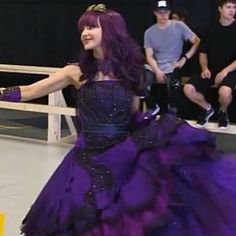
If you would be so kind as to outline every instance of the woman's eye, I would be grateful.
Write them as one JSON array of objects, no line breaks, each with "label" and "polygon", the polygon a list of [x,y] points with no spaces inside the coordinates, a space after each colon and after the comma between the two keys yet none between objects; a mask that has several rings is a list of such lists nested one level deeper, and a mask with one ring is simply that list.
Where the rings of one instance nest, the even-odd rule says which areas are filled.
[{"label": "woman's eye", "polygon": [[90,25],[86,25],[86,27],[85,25],[81,31],[82,32],[85,30],[91,30],[97,27],[98,26]]},{"label": "woman's eye", "polygon": [[93,25],[87,25],[83,28],[85,29],[89,29],[90,30],[95,28],[95,26]]},{"label": "woman's eye", "polygon": [[94,29],[96,27],[93,25],[91,25],[86,28],[90,29]]}]

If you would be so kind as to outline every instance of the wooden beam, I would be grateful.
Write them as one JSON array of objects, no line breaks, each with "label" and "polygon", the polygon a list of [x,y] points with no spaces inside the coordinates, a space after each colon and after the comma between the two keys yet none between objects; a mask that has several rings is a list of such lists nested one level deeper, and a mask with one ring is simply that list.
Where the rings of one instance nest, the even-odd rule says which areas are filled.
[{"label": "wooden beam", "polygon": [[0,101],[0,108],[15,110],[29,111],[34,112],[42,113],[55,114],[61,115],[74,116],[76,115],[76,111],[75,108],[64,107],[54,106],[43,105],[39,104],[25,103],[16,103],[10,102]]},{"label": "wooden beam", "polygon": [[[212,132],[218,133],[231,134],[236,134],[236,125],[230,125],[226,128],[228,129],[219,129],[217,125],[218,125],[217,123],[213,122],[208,122],[206,126],[204,128]],[[192,121],[188,120],[187,121],[190,125],[199,129],[202,129],[197,127],[196,126],[196,121]]]},{"label": "wooden beam", "polygon": [[34,74],[43,74],[48,75],[54,73],[61,68],[55,67],[51,67],[33,66],[16,65],[4,64],[0,64],[0,72],[17,73]]}]

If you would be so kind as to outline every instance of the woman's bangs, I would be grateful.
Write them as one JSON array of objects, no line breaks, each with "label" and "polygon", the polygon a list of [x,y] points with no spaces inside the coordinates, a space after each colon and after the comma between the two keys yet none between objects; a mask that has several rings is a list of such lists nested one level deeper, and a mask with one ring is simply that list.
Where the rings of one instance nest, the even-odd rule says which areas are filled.
[{"label": "woman's bangs", "polygon": [[90,12],[85,13],[80,19],[78,23],[78,27],[79,31],[82,31],[85,26],[92,26],[97,27],[99,26],[98,21],[98,15],[93,12],[90,11]]}]

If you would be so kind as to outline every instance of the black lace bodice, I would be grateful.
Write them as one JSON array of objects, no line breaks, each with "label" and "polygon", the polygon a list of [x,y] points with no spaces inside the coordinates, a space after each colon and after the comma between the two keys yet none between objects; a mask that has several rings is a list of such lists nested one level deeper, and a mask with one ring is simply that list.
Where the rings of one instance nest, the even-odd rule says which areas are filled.
[{"label": "black lace bodice", "polygon": [[[124,81],[118,80],[103,80],[101,81],[90,81],[83,85],[78,92],[78,108],[81,131],[88,146],[95,148],[95,146],[98,148],[106,148],[108,144],[109,146],[114,144],[118,141],[127,136],[128,127],[131,121],[132,117],[132,110],[133,98],[134,94],[128,85]],[[105,124],[107,132],[103,130],[99,130],[101,126],[103,129]]]},{"label": "black lace bodice", "polygon": [[80,120],[83,124],[89,123],[98,124],[125,123],[127,123],[130,121],[131,113],[132,99],[133,95],[128,85],[126,85],[123,81],[115,80],[104,80],[100,81],[94,81],[88,82],[82,86],[78,93],[78,105]]}]

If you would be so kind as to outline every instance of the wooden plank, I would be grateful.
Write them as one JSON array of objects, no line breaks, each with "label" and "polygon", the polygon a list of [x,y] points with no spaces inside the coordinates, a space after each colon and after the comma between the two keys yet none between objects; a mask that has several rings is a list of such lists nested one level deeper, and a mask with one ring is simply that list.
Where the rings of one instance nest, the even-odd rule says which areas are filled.
[{"label": "wooden plank", "polygon": [[[212,132],[218,133],[231,134],[236,134],[236,125],[230,124],[232,125],[229,125],[227,129],[220,129],[217,127],[217,123],[213,122],[208,122],[206,126],[204,127],[202,127]],[[196,127],[196,121],[192,121],[188,120],[186,121],[192,126],[200,129],[202,128]]]},{"label": "wooden plank", "polygon": [[65,144],[63,143],[70,145],[74,144],[77,138],[77,134],[72,135],[74,134],[63,137],[60,139],[60,143]]},{"label": "wooden plank", "polygon": [[63,115],[74,116],[76,115],[76,111],[75,108],[64,107],[54,106],[43,105],[39,104],[27,103],[16,103],[10,102],[0,101],[0,108],[15,110],[29,111],[32,112],[45,113]]},{"label": "wooden plank", "polygon": [[[50,115],[49,116],[53,114],[57,116],[58,115],[63,115],[67,116],[66,119],[69,126],[70,130],[73,134],[75,131],[75,129],[71,120],[68,116],[75,116],[76,112],[75,108],[69,108],[52,105],[53,106],[35,104],[29,103],[18,103],[6,102],[0,101],[0,108],[27,111],[43,113],[47,113]],[[30,66],[20,65],[0,64],[0,72],[18,73],[37,74],[44,74],[48,75],[56,72],[56,71],[61,68],[55,67]],[[231,125],[226,129],[218,129],[216,123],[211,123],[209,122],[205,128],[213,132],[229,134],[236,134],[236,125]],[[195,121],[187,121],[188,123],[194,127],[195,127]],[[145,111],[147,107],[143,106],[143,111]]]},{"label": "wooden plank", "polygon": [[[67,116],[66,114],[65,118],[69,129],[72,135],[74,135],[78,132],[77,131],[75,127],[74,123],[71,117],[72,116]],[[67,105],[65,99],[63,95],[63,93],[61,93],[61,104],[62,102],[61,106],[63,107],[67,107]]]},{"label": "wooden plank", "polygon": [[[14,103],[10,102],[0,101],[0,108],[10,109],[15,110],[29,111],[34,112],[45,113],[56,114],[60,114],[68,116],[76,116],[76,112],[75,108],[52,106],[36,104],[26,103]],[[229,125],[228,129],[219,129],[217,128],[217,124],[212,122],[209,122],[205,128],[206,128],[213,132],[223,133],[230,134],[236,134],[236,125],[234,124]],[[194,127],[196,127],[196,121],[193,121],[187,120],[188,123]]]},{"label": "wooden plank", "polygon": [[[48,117],[48,130],[47,141],[50,143],[54,143],[61,139],[61,115],[55,114],[50,114],[49,112]],[[49,106],[61,106],[61,101],[62,95],[61,91],[56,92],[51,94],[49,94],[48,102]]]},{"label": "wooden plank", "polygon": [[0,72],[17,73],[34,74],[44,74],[48,75],[54,73],[61,68],[55,67],[51,67],[33,66],[16,65],[4,64],[0,64]]}]

